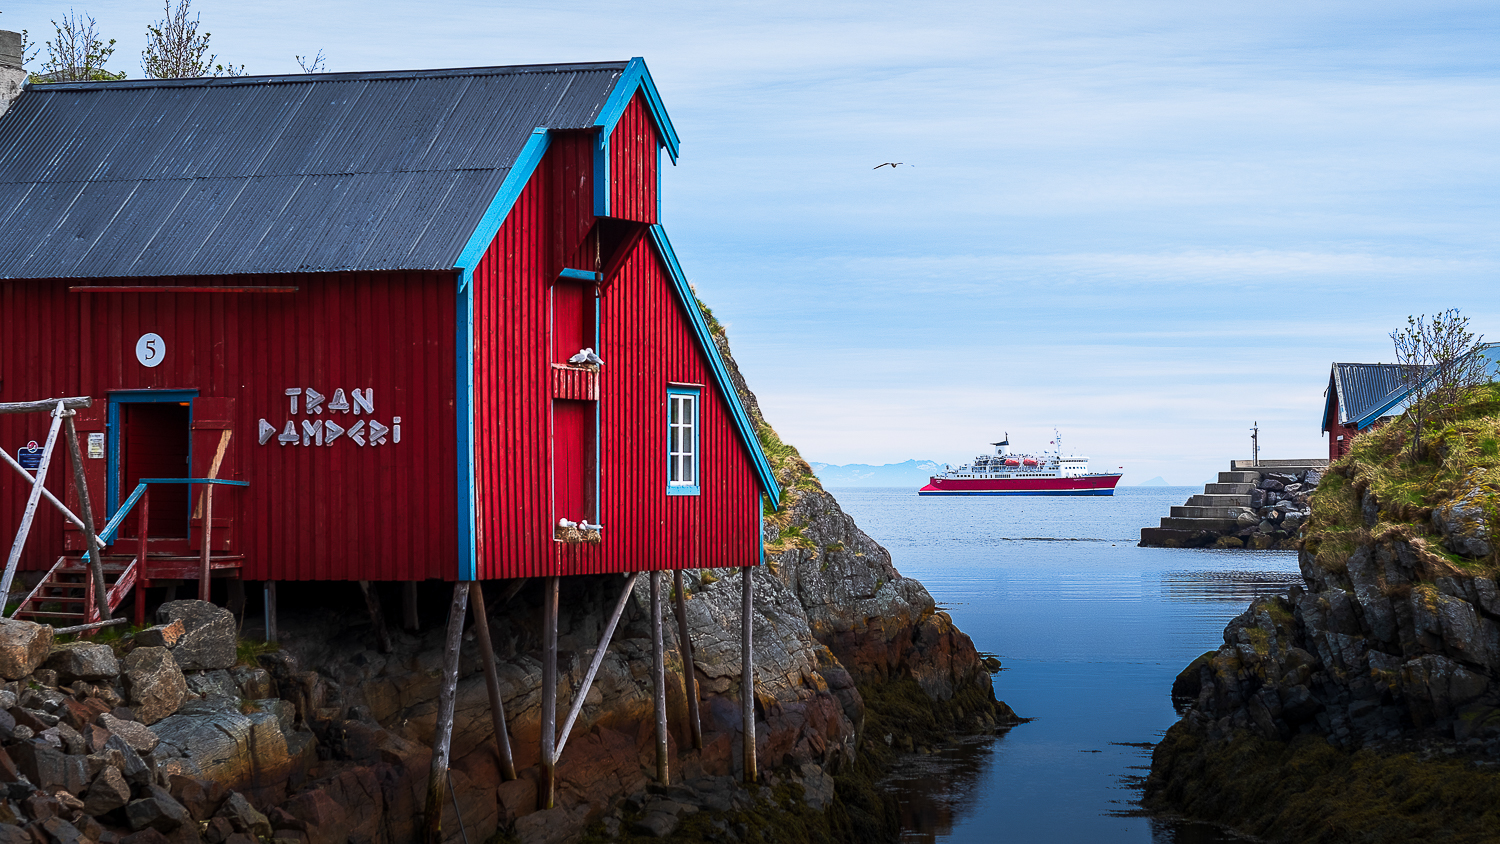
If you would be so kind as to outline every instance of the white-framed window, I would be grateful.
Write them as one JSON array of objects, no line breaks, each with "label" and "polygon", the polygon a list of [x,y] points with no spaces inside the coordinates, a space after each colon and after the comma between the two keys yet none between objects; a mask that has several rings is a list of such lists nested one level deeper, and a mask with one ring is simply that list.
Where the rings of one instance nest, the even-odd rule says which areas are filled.
[{"label": "white-framed window", "polygon": [[684,387],[668,387],[668,494],[679,495],[697,495],[700,489],[699,410],[699,389]]}]

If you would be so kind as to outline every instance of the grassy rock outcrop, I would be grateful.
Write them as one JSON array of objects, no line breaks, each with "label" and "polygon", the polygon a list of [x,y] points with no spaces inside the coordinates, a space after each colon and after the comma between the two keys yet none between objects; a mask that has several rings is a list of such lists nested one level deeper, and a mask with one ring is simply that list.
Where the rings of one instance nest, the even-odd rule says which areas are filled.
[{"label": "grassy rock outcrop", "polygon": [[[1305,584],[1283,596],[1260,596],[1224,630],[1225,645],[1191,664],[1173,687],[1185,714],[1157,749],[1147,787],[1147,804],[1240,823],[1260,835],[1281,840],[1348,840],[1312,837],[1288,816],[1275,823],[1308,766],[1342,772],[1370,802],[1384,800],[1391,790],[1361,777],[1414,778],[1453,798],[1443,810],[1440,802],[1404,803],[1409,818],[1396,824],[1384,807],[1339,805],[1346,834],[1367,841],[1409,840],[1401,830],[1442,828],[1463,841],[1472,823],[1493,823],[1493,810],[1465,804],[1466,795],[1494,794],[1500,783],[1500,618],[1499,560],[1492,539],[1500,510],[1500,389],[1491,384],[1430,420],[1421,461],[1408,460],[1410,429],[1405,419],[1355,438],[1350,454],[1333,465],[1314,495],[1299,562]],[[1446,816],[1424,828],[1421,813],[1440,811]],[[1431,759],[1468,760],[1433,769]]]}]

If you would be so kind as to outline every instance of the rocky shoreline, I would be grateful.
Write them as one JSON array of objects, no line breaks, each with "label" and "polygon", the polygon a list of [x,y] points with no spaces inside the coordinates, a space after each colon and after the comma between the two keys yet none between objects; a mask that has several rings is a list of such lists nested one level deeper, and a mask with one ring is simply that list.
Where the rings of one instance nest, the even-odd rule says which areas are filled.
[{"label": "rocky shoreline", "polygon": [[[690,747],[676,625],[665,625],[672,783],[655,784],[648,586],[638,582],[558,767],[557,807],[538,812],[541,582],[487,584],[490,631],[519,777],[505,782],[500,772],[478,649],[466,642],[459,670],[449,804],[441,821],[445,841],[546,842],[585,840],[896,841],[896,808],[874,785],[896,754],[960,734],[1004,731],[1019,720],[992,692],[993,669],[917,581],[900,576],[887,551],[858,529],[794,450],[777,439],[735,369],[735,379],[783,488],[783,508],[766,516],[766,565],[755,569],[756,735],[762,782],[740,785],[739,620],[740,570],[686,570],[684,593],[703,725],[703,749]],[[437,705],[447,584],[423,585],[423,631],[389,631],[390,653],[378,652],[363,598],[353,584],[302,584],[281,590],[279,649],[257,646],[253,619],[244,630],[228,611],[192,600],[163,604],[155,627],[105,640],[54,645],[49,627],[0,620],[0,828],[0,844],[171,843],[398,844],[419,839]],[[616,575],[564,578],[559,623],[559,707],[569,706],[624,579]],[[396,607],[395,585],[382,599]]]},{"label": "rocky shoreline", "polygon": [[1500,473],[1492,460],[1500,399],[1488,389],[1471,406],[1440,421],[1425,461],[1409,464],[1402,429],[1397,425],[1358,437],[1351,455],[1333,465],[1315,494],[1298,561],[1306,586],[1256,600],[1224,630],[1225,645],[1199,658],[1180,675],[1172,691],[1184,714],[1155,750],[1145,805],[1226,823],[1253,835],[1275,841],[1493,841],[1500,815],[1500,575],[1493,532],[1500,492]]}]

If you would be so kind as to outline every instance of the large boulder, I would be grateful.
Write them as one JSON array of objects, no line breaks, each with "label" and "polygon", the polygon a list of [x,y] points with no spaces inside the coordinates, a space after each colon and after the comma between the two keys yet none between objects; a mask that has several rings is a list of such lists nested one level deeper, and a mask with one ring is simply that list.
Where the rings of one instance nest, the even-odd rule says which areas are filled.
[{"label": "large boulder", "polygon": [[1443,544],[1452,552],[1470,557],[1484,558],[1489,556],[1493,548],[1485,508],[1494,506],[1494,494],[1481,488],[1472,488],[1454,500],[1435,509],[1432,514],[1433,525],[1444,535]]},{"label": "large boulder", "polygon": [[0,676],[8,680],[18,680],[32,674],[48,656],[53,642],[53,628],[46,625],[0,617]]},{"label": "large boulder", "polygon": [[185,699],[188,690],[184,675],[169,650],[159,647],[138,647],[129,654],[124,661],[125,682],[131,704],[138,719],[145,724],[153,724],[176,712]]},{"label": "large boulder", "polygon": [[172,655],[183,670],[203,670],[226,669],[233,667],[237,660],[237,629],[232,613],[211,603],[197,600],[181,600],[165,603],[157,611],[158,624],[167,625],[180,620],[185,631],[171,648]]},{"label": "large boulder", "polygon": [[78,680],[93,682],[112,680],[120,674],[119,663],[110,647],[103,644],[83,642],[74,642],[62,645],[52,651],[46,660],[45,667],[57,671],[60,682],[69,683]]}]

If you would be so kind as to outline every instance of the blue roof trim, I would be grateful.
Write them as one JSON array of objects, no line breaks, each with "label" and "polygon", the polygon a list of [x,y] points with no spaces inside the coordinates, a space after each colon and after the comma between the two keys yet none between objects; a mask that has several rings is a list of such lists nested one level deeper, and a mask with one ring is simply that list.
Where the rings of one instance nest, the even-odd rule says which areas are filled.
[{"label": "blue roof trim", "polygon": [[503,224],[520,193],[528,183],[550,144],[550,136],[546,127],[537,127],[532,132],[481,219],[455,262],[455,267],[463,272],[460,284],[461,291],[467,288],[472,277],[473,269],[481,259]]},{"label": "blue roof trim", "polygon": [[459,554],[457,576],[459,580],[477,580],[478,544],[477,482],[473,448],[475,437],[475,392],[473,360],[473,271],[493,241],[520,194],[530,180],[550,144],[550,137],[545,126],[534,129],[455,263],[459,275],[456,307],[455,378],[458,472],[458,526]]},{"label": "blue roof trim", "polygon": [[597,272],[567,268],[563,268],[559,274],[560,278],[594,282],[602,281],[602,274]]},{"label": "blue roof trim", "polygon": [[715,383],[731,412],[731,416],[741,440],[751,457],[752,463],[761,482],[763,491],[771,500],[773,507],[779,507],[779,488],[773,471],[761,448],[755,431],[734,388],[726,366],[698,306],[697,302],[661,225],[651,225],[648,229],[650,240],[672,279],[674,289],[714,374]]},{"label": "blue roof trim", "polygon": [[638,89],[644,94],[648,108],[656,125],[658,133],[674,164],[677,160],[680,141],[643,58],[635,57],[630,60],[621,77],[617,82],[594,124],[602,128],[606,137],[612,131]]}]

